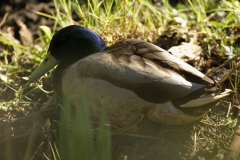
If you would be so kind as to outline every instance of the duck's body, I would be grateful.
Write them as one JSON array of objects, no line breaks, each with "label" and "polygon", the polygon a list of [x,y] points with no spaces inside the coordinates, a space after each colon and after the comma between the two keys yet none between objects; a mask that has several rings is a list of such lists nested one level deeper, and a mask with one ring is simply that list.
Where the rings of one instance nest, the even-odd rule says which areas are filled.
[{"label": "duck's body", "polygon": [[[85,100],[92,117],[98,119],[101,114],[101,110],[104,105],[107,105],[108,116],[111,121],[116,121],[128,126],[133,124],[139,121],[144,113],[149,119],[156,122],[163,122],[167,124],[188,124],[200,118],[220,99],[230,94],[230,90],[223,91],[215,85],[213,81],[191,66],[173,56],[164,50],[154,45],[144,41],[136,40],[129,40],[121,41],[107,48],[98,35],[84,28],[77,26],[69,26],[58,32],[52,39],[49,50],[49,54],[43,63],[44,69],[41,68],[33,73],[30,78],[31,81],[37,78],[56,64],[59,64],[54,74],[54,84],[55,90],[63,97],[68,96],[72,105],[76,107],[80,105],[80,95]],[[213,87],[205,86],[206,83],[211,84]],[[51,60],[51,65],[47,62],[52,58],[56,60]],[[66,43],[58,42],[63,39]],[[38,72],[41,70],[45,72]]]},{"label": "duck's body", "polygon": [[[108,115],[111,121],[117,122],[121,122],[127,126],[131,126],[137,122],[139,122],[144,114],[151,120],[156,122],[168,124],[173,125],[182,125],[191,123],[199,119],[205,115],[208,109],[201,110],[197,115],[193,115],[187,114],[176,108],[170,101],[165,103],[159,104],[153,103],[146,101],[139,97],[133,92],[129,90],[124,88],[120,88],[106,81],[100,79],[88,78],[79,78],[82,77],[76,74],[71,74],[74,72],[66,72],[63,77],[62,82],[68,81],[67,85],[62,86],[64,95],[69,95],[68,89],[71,93],[70,99],[72,106],[78,106],[82,104],[79,97],[79,90],[75,84],[81,84],[84,94],[84,99],[91,114],[92,118],[98,119],[100,117],[102,108],[104,105],[107,106]],[[69,81],[69,76],[77,78]],[[209,108],[213,106],[209,106]]]}]

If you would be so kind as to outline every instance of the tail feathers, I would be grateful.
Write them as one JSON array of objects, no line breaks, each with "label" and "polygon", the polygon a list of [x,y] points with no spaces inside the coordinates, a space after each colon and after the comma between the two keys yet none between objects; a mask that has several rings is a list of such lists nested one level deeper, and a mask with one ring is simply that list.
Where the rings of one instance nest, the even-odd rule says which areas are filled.
[{"label": "tail feathers", "polygon": [[183,108],[198,107],[203,106],[210,103],[214,102],[223,98],[229,95],[229,94],[233,91],[229,89],[225,89],[225,91],[220,93],[221,94],[208,94],[201,96],[203,97],[198,97],[197,99],[193,100],[190,101],[184,104],[180,105],[181,108]]}]

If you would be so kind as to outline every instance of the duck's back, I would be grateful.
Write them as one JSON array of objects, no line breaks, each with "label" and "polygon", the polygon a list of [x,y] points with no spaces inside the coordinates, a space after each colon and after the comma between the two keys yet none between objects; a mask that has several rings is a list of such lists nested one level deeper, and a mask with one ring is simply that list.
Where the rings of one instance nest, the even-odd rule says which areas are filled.
[{"label": "duck's back", "polygon": [[[145,50],[149,55],[143,53],[144,47],[143,49],[139,49],[127,41],[121,41],[110,47],[106,50],[102,52],[95,53],[82,59],[78,61],[73,65],[69,71],[73,72],[77,72],[81,73],[81,76],[90,77],[107,81],[114,85],[119,87],[128,89],[134,92],[140,97],[145,100],[154,103],[162,103],[176,99],[180,97],[183,97],[196,90],[200,89],[204,87],[204,85],[195,83],[187,80],[181,75],[172,67],[168,65],[164,62],[164,57],[158,55],[169,55],[174,58],[176,58],[162,50],[158,50],[158,47],[153,50],[146,48]],[[156,60],[148,58],[149,56],[158,56],[162,61],[156,59]],[[175,67],[179,64],[173,60],[171,63],[173,63]],[[140,41],[143,45],[149,43]],[[188,65],[187,65],[190,69],[194,68]],[[161,63],[166,65],[162,67]]]}]

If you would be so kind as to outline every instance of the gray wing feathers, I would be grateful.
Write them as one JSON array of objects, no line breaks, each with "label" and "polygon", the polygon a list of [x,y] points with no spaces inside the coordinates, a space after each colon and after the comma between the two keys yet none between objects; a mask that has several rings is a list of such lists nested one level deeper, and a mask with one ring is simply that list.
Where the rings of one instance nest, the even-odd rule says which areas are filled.
[{"label": "gray wing feathers", "polygon": [[175,68],[179,68],[183,70],[186,70],[195,75],[202,77],[205,77],[202,73],[196,70],[191,66],[179,60],[165,51],[158,47],[149,43],[142,41],[130,40],[126,40],[132,45],[137,48],[136,53],[128,53],[127,49],[124,53],[112,53],[108,51],[99,52],[89,56],[77,62],[77,66],[81,71],[82,76],[90,76],[103,79],[117,86],[131,90],[139,96],[144,99],[151,102],[157,103],[161,103],[176,99],[177,98],[185,96],[194,91],[203,87],[204,85],[193,83],[186,80],[183,77],[173,70],[163,67],[159,65],[153,61],[155,59],[163,61],[169,65]]},{"label": "gray wing feathers", "polygon": [[166,63],[176,69],[181,69],[183,70],[199,77],[205,81],[213,84],[214,82],[209,78],[195,68],[179,59],[161,48],[157,46],[150,43],[146,43],[145,41],[137,40],[125,40],[127,41],[134,45],[141,46],[142,48],[137,51],[141,54],[147,54],[143,56],[150,59],[155,59],[153,58],[160,60],[165,63]]}]

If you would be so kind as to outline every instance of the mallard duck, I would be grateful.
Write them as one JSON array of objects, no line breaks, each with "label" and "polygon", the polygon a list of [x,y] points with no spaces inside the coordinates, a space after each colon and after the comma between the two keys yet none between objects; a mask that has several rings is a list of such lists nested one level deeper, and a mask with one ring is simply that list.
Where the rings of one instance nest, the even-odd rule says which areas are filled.
[{"label": "mallard duck", "polygon": [[103,40],[99,35],[88,29],[77,25],[72,25],[62,29],[55,34],[52,39],[46,57],[35,71],[29,76],[29,82],[31,82],[44,74],[57,65],[53,75],[53,83],[55,92],[63,98],[67,95],[72,106],[76,107],[80,106],[79,97],[83,96],[92,118],[98,119],[101,114],[102,107],[107,104],[107,111],[110,121],[117,122],[129,127],[139,121],[144,114],[151,121],[173,125],[181,125],[190,123],[199,119],[213,106],[221,99],[229,95],[231,90],[222,88],[216,80],[212,80],[196,69],[157,46],[153,44],[140,40],[129,39],[120,41],[108,47],[105,44]]}]

